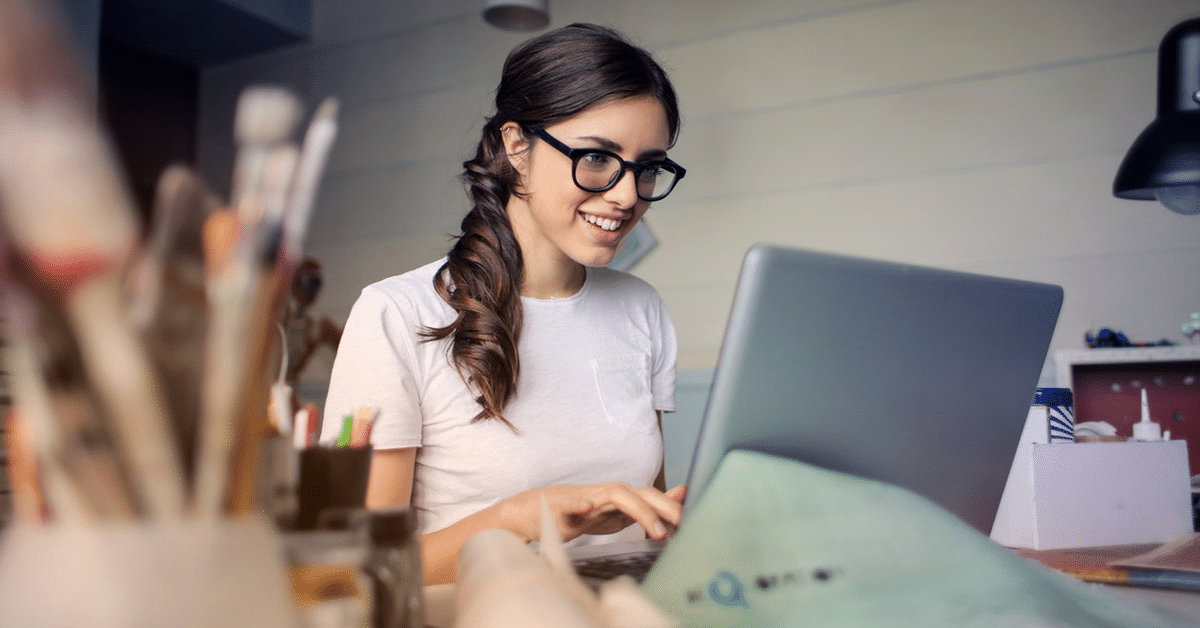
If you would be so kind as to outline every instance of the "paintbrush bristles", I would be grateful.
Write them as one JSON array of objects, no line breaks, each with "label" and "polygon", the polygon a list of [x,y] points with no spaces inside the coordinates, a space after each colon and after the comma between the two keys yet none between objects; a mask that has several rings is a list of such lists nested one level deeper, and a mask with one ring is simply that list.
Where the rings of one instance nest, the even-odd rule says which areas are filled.
[{"label": "paintbrush bristles", "polygon": [[239,144],[273,144],[288,140],[297,127],[301,114],[301,102],[290,90],[278,87],[255,86],[244,91],[238,101],[234,124],[235,138]]}]

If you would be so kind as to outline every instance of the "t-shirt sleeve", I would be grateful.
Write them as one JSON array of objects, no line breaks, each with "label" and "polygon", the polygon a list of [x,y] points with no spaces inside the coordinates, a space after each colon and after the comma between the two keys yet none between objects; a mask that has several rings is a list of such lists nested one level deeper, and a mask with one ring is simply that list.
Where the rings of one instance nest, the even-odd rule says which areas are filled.
[{"label": "t-shirt sleeve", "polygon": [[652,370],[651,383],[654,406],[656,410],[670,412],[675,410],[675,382],[676,378],[677,344],[676,332],[673,323],[661,298],[655,298],[656,320],[652,320],[652,328],[655,332],[653,340]]},{"label": "t-shirt sleeve", "polygon": [[416,330],[415,316],[405,312],[400,305],[381,290],[369,287],[364,289],[348,316],[332,367],[329,390],[326,400],[320,441],[326,445],[336,441],[343,417],[354,412],[359,406],[369,406],[378,412],[372,429],[371,442],[376,449],[391,449],[421,446],[422,418],[414,346]]}]

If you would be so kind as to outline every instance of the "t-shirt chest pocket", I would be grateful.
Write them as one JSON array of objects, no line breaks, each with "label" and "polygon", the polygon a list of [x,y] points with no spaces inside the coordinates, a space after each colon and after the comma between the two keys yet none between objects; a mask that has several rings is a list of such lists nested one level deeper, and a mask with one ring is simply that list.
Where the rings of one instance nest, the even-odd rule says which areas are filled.
[{"label": "t-shirt chest pocket", "polygon": [[650,372],[649,355],[634,353],[599,356],[590,359],[594,371],[598,392],[606,417],[614,426],[651,434],[657,426],[650,387]]}]

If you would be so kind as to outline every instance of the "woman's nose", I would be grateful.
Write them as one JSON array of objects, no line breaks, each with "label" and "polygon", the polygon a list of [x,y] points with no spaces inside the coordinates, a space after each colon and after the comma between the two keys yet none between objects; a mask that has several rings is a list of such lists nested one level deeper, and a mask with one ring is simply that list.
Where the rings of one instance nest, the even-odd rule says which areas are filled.
[{"label": "woman's nose", "polygon": [[636,174],[629,168],[623,170],[616,184],[612,188],[605,192],[605,198],[618,206],[622,209],[630,209],[638,200],[636,184]]}]

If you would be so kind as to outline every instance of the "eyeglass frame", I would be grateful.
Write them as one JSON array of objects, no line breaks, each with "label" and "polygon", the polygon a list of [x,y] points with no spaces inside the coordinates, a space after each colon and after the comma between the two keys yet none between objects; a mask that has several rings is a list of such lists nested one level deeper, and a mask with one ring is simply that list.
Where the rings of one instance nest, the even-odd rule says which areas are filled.
[{"label": "eyeglass frame", "polygon": [[[658,159],[642,163],[626,161],[614,152],[598,148],[572,148],[546,132],[544,128],[536,126],[524,126],[526,131],[541,139],[567,157],[572,161],[572,180],[579,189],[592,193],[601,193],[614,188],[622,179],[626,170],[632,170],[635,178],[635,191],[639,199],[649,202],[653,202],[661,200],[670,194],[678,183],[686,175],[686,169],[668,158]],[[598,188],[585,187],[579,182],[576,172],[579,161],[587,155],[596,153],[608,156],[616,160],[621,166],[616,176],[605,186]],[[675,170],[676,174],[670,188],[660,196],[646,199],[638,190],[637,179],[641,173],[652,167],[660,167],[665,165]]]}]

